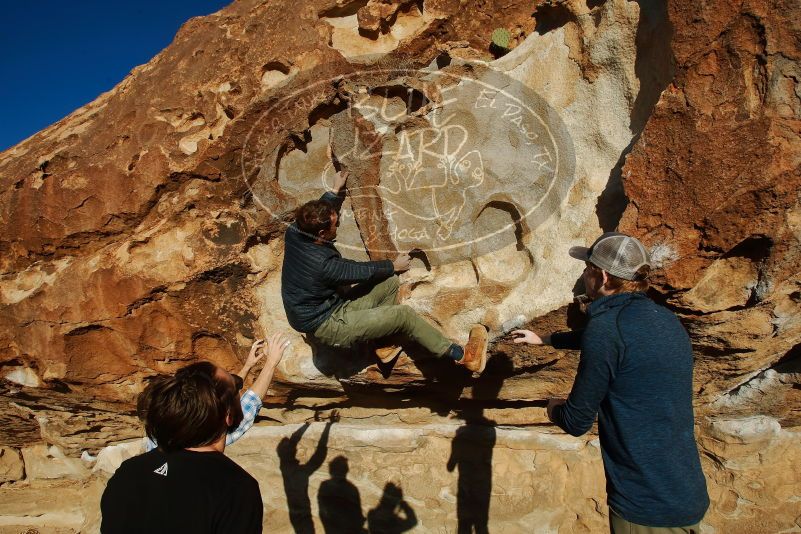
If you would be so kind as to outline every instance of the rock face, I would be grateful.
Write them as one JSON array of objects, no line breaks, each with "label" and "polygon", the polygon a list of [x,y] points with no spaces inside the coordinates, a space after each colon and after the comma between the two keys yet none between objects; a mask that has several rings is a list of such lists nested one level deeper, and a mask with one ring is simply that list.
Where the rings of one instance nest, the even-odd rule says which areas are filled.
[{"label": "rock face", "polygon": [[[267,523],[288,532],[292,506],[319,527],[331,519],[326,494],[362,495],[346,502],[356,521],[403,524],[419,531],[454,531],[459,522],[487,523],[504,532],[597,532],[606,522],[602,472],[596,442],[564,437],[546,423],[545,399],[569,393],[579,355],[546,348],[522,349],[504,335],[518,325],[545,332],[575,326],[582,320],[572,303],[582,265],[567,258],[569,246],[589,243],[602,231],[617,228],[642,238],[661,262],[651,296],[680,315],[694,342],[697,433],[713,503],[704,525],[711,532],[770,532],[801,528],[801,480],[795,469],[801,408],[801,172],[798,6],[768,3],[583,1],[519,3],[313,0],[296,5],[242,0],[208,17],[187,21],[169,47],[92,103],[0,155],[0,429],[1,531],[29,526],[57,531],[97,531],[103,479],[136,448],[140,434],[132,403],[145,377],[206,358],[234,370],[254,338],[279,330],[291,331],[293,346],[282,362],[260,424],[229,452],[262,483]],[[337,246],[354,259],[385,258],[416,247],[413,268],[401,277],[404,300],[456,340],[464,341],[469,323],[485,323],[493,340],[488,368],[479,380],[409,349],[389,373],[363,351],[333,352],[290,330],[280,301],[282,235],[296,205],[320,195],[340,168],[351,172]],[[490,35],[497,26],[509,29],[516,47],[501,58],[489,54]],[[318,467],[305,469],[325,434],[329,451]],[[474,503],[459,493],[469,476],[482,489]],[[317,421],[334,409],[343,421],[327,429]],[[44,504],[59,490],[76,497]]]},{"label": "rock face", "polygon": [[[429,421],[417,424],[342,422],[329,426],[321,422],[256,427],[226,452],[259,480],[265,508],[265,524],[274,532],[291,532],[310,527],[323,532],[345,526],[353,528],[388,524],[418,532],[456,532],[458,527],[489,525],[492,532],[601,532],[608,529],[602,466],[597,439],[578,439],[538,427],[520,428]],[[699,445],[713,503],[702,525],[703,532],[767,533],[793,529],[799,524],[797,463],[801,458],[801,440],[798,431],[781,429],[776,419],[756,417],[718,420],[699,430]],[[108,476],[108,463],[91,478],[76,481],[54,480],[28,480],[0,487],[0,532],[18,533],[32,527],[42,532],[98,532],[100,518],[98,504]],[[141,450],[142,439],[115,447],[116,463]]]},{"label": "rock face", "polygon": [[62,451],[55,445],[48,447],[42,443],[21,449],[26,471],[26,477],[30,479],[58,479],[63,478],[78,479],[87,477],[89,472],[79,459],[66,457]]},{"label": "rock face", "polygon": [[0,481],[5,482],[14,481],[22,479],[24,474],[24,465],[19,453],[14,449],[10,447],[2,447],[0,450]]},{"label": "rock face", "polygon": [[[764,414],[768,405],[793,405],[794,394],[778,384],[770,386],[762,379],[766,373],[797,383],[788,365],[797,367],[801,329],[799,321],[799,190],[801,186],[797,86],[789,73],[798,67],[799,43],[785,36],[798,34],[800,27],[792,12],[777,4],[745,3],[735,13],[719,4],[699,6],[672,3],[668,11],[675,33],[672,41],[677,75],[660,100],[626,162],[622,178],[629,204],[619,227],[646,238],[647,242],[664,244],[677,259],[666,271],[660,288],[669,305],[687,310],[687,323],[695,342],[699,363],[695,377],[701,399],[732,407],[747,400],[743,393],[761,382],[766,397],[787,397],[757,409]],[[798,420],[773,411],[789,425],[798,425]],[[741,406],[746,414],[756,408],[748,404]]]}]

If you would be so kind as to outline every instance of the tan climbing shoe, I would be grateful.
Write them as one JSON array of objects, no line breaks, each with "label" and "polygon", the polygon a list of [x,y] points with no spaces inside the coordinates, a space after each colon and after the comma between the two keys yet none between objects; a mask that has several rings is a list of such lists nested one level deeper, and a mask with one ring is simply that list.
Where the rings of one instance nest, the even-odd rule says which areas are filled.
[{"label": "tan climbing shoe", "polygon": [[375,354],[378,359],[383,363],[389,363],[399,355],[403,348],[399,346],[388,346],[386,347],[379,347],[375,349]]},{"label": "tan climbing shoe", "polygon": [[487,359],[488,333],[486,328],[480,324],[476,324],[471,327],[468,341],[464,349],[464,356],[460,362],[469,370],[475,373],[480,373],[484,371]]}]

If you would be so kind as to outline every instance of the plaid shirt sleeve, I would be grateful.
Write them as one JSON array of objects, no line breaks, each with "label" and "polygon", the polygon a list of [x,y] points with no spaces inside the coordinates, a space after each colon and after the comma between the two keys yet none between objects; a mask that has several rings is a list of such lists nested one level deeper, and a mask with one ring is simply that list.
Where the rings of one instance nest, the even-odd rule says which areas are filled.
[{"label": "plaid shirt sleeve", "polygon": [[243,414],[243,420],[237,428],[227,434],[226,439],[226,445],[230,445],[242,437],[254,424],[255,418],[262,406],[262,399],[249,388],[241,397],[240,401]]},{"label": "plaid shirt sleeve", "polygon": [[[255,418],[262,406],[262,401],[256,393],[249,389],[241,396],[240,402],[244,418],[238,427],[226,435],[226,445],[230,445],[242,437],[254,424]],[[155,442],[149,438],[145,436],[145,452],[149,452],[156,447]]]}]

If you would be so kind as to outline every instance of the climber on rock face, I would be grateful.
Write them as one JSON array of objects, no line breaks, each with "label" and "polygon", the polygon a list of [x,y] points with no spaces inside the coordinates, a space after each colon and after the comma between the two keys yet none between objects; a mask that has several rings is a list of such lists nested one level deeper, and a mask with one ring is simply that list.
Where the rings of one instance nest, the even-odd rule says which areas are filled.
[{"label": "climber on rock face", "polygon": [[[344,259],[334,246],[339,220],[339,211],[344,200],[343,191],[349,173],[340,171],[335,177],[333,188],[317,200],[306,203],[297,209],[295,222],[286,231],[282,278],[282,299],[290,325],[299,332],[310,334],[325,345],[341,348],[349,348],[358,343],[398,335],[416,342],[435,356],[451,358],[471,371],[481,373],[486,363],[487,331],[481,324],[471,327],[468,343],[463,347],[451,341],[408,306],[398,304],[399,279],[395,273],[409,270],[410,254],[400,254],[395,260],[369,261],[362,262]],[[359,284],[358,289],[370,290],[357,297],[339,296],[337,289],[350,284]],[[377,357],[384,363],[392,361],[400,352],[400,346],[376,350]]]},{"label": "climber on rock face", "polygon": [[589,322],[584,330],[559,333],[541,337],[529,330],[515,330],[515,343],[544,344],[559,348],[581,350],[580,361],[572,389],[567,399],[549,399],[547,413],[551,421],[570,434],[578,437],[590,430],[597,415],[599,437],[606,476],[611,533],[697,534],[709,501],[694,434],[692,398],[693,355],[689,337],[675,315],[646,296],[651,265],[649,254],[639,240],[619,233],[604,233],[589,247],[571,247],[570,255],[587,263],[582,277],[587,295],[592,301],[588,308]]}]

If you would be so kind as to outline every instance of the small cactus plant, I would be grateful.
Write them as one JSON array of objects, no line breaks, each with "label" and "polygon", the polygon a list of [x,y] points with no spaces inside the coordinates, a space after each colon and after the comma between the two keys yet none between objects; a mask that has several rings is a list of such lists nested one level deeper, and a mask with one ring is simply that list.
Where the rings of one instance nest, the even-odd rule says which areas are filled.
[{"label": "small cactus plant", "polygon": [[496,28],[493,32],[491,38],[493,46],[494,45],[498,48],[505,51],[509,50],[511,39],[511,35],[509,31],[505,28]]}]

